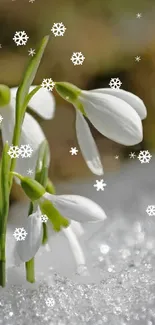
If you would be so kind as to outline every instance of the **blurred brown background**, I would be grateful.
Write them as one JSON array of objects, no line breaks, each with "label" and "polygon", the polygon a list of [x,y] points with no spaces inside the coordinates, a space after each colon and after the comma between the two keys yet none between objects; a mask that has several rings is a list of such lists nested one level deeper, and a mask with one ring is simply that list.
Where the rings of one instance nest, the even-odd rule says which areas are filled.
[{"label": "blurred brown background", "polygon": [[[24,69],[29,57],[27,51],[31,48],[35,49],[43,36],[47,34],[51,35],[45,54],[35,80],[35,84],[41,83],[43,78],[51,78],[56,81],[66,81],[71,82],[84,89],[91,89],[101,87],[109,87],[110,78],[119,77],[122,83],[121,88],[132,92],[140,97],[144,102],[148,111],[148,116],[144,123],[144,141],[134,148],[121,146],[105,138],[90,126],[101,154],[105,170],[110,172],[119,168],[122,161],[129,159],[128,152],[146,149],[153,153],[155,146],[155,31],[155,0],[149,0],[84,0],[36,0],[32,3],[27,0],[0,0],[0,43],[2,47],[0,51],[0,83],[7,84],[11,87],[19,84]],[[62,100],[55,93],[57,104],[56,115],[54,120],[46,122],[37,118],[42,126],[51,146],[51,163],[50,176],[55,181],[86,177],[91,175],[79,151],[77,156],[71,156],[69,152],[71,147],[77,146],[74,123],[75,115],[73,107]],[[17,46],[12,39],[16,31],[24,30],[30,38],[25,46]],[[67,29],[63,37],[55,37],[50,30],[55,22],[62,22]],[[70,59],[73,52],[82,52],[86,58],[82,66],[74,66]],[[136,55],[141,57],[140,63],[135,61]],[[15,191],[15,197],[18,197],[19,189]],[[138,20],[137,13],[141,13],[142,17]],[[115,159],[115,155],[119,155],[119,159]]]}]

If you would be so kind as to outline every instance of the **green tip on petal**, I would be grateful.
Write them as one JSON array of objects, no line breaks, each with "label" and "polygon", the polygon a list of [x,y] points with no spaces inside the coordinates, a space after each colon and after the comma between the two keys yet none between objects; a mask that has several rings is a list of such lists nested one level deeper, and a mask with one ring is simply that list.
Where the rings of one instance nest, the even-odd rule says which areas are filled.
[{"label": "green tip on petal", "polygon": [[52,225],[54,231],[57,232],[61,231],[61,228],[67,228],[69,225],[70,224],[68,220],[62,216],[60,214],[55,208],[50,201],[46,200],[45,200],[41,203],[40,204],[40,208],[42,212],[42,213],[47,215],[49,220],[51,221]]},{"label": "green tip on petal", "polygon": [[73,104],[76,104],[78,99],[79,94],[80,96],[81,90],[79,88],[72,84],[67,82],[55,82],[55,88],[59,95],[67,101]]},{"label": "green tip on petal", "polygon": [[0,107],[2,107],[8,105],[10,101],[11,95],[11,93],[9,87],[5,85],[0,84]]}]

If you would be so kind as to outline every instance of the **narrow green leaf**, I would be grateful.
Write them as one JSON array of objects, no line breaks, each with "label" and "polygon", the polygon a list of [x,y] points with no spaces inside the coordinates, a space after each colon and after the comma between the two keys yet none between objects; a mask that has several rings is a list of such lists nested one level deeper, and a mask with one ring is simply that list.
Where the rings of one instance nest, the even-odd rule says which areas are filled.
[{"label": "narrow green leaf", "polygon": [[30,62],[25,72],[23,80],[22,80],[17,92],[16,103],[16,114],[21,115],[21,110],[23,110],[23,106],[25,102],[27,94],[28,94],[29,90],[30,87],[34,79],[39,66],[41,60],[45,49],[49,39],[49,36],[45,36],[41,42],[40,46],[39,46],[38,50],[35,55],[30,61]]},{"label": "narrow green leaf", "polygon": [[1,231],[6,228],[7,217],[9,209],[9,166],[10,158],[7,152],[8,152],[9,148],[8,142],[6,142],[4,146],[2,154],[1,167],[1,200],[2,198],[1,207],[1,216],[3,220],[2,219],[1,227]]}]

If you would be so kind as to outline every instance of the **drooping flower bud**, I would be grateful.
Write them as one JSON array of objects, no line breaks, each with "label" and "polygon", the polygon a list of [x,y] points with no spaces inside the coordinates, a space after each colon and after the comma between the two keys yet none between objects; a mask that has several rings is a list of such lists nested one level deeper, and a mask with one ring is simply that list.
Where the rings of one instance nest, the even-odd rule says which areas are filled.
[{"label": "drooping flower bud", "polygon": [[2,107],[8,105],[10,101],[11,95],[9,87],[5,85],[0,84],[0,107]]}]

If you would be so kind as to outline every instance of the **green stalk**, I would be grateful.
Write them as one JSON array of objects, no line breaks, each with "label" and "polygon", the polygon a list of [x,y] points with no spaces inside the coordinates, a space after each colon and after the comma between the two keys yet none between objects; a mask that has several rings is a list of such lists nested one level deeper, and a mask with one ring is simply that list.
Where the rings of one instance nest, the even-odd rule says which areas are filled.
[{"label": "green stalk", "polygon": [[28,282],[33,283],[35,282],[35,271],[34,258],[32,258],[32,259],[25,263],[26,273],[26,278]]},{"label": "green stalk", "polygon": [[2,206],[0,216],[0,286],[5,287],[6,281],[6,261],[5,250],[6,238],[7,220],[9,209],[9,189],[8,185],[9,171],[9,160],[7,152],[9,147],[7,142],[3,149],[1,165],[1,188],[2,194],[1,192],[2,202]]}]

